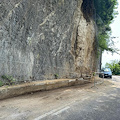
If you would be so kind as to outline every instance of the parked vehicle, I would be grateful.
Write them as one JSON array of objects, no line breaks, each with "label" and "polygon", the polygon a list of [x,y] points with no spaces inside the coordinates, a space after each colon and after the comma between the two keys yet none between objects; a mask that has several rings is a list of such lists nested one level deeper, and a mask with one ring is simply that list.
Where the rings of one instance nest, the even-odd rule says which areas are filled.
[{"label": "parked vehicle", "polygon": [[103,78],[103,74],[105,79],[105,77],[109,77],[112,78],[112,73],[110,68],[104,68],[103,70],[102,68],[100,75],[99,73],[99,77]]}]

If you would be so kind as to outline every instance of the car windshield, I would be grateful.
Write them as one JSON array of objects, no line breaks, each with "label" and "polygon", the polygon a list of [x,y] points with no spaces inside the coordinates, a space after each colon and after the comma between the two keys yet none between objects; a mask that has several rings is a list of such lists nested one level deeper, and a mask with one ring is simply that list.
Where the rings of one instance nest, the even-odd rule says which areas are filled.
[{"label": "car windshield", "polygon": [[109,72],[111,70],[109,68],[105,68],[104,70],[105,72]]}]

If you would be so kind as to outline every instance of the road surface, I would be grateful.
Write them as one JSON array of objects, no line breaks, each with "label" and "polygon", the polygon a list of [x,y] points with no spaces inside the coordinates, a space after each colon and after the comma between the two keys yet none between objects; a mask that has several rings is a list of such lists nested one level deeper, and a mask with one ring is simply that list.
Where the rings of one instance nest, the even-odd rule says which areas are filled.
[{"label": "road surface", "polygon": [[49,91],[33,93],[29,94],[0,101],[0,120],[120,120],[120,76],[113,76],[113,78],[111,79],[105,79],[105,82],[102,84],[97,84],[98,89],[93,87],[93,88],[90,87],[94,84],[92,83],[86,85],[70,87],[59,89]]}]

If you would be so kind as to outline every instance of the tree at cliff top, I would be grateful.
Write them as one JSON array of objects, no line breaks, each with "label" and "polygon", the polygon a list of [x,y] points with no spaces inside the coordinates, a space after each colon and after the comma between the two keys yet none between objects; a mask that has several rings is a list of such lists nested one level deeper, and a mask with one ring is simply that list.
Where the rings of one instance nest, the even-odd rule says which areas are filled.
[{"label": "tree at cliff top", "polygon": [[110,25],[112,22],[117,13],[115,10],[117,8],[117,4],[118,4],[117,0],[94,0],[94,4],[96,13],[96,21],[98,28],[98,33],[99,47],[100,47],[102,51],[107,50],[107,51],[116,52],[116,51],[117,50],[112,47],[113,43],[113,40],[112,42],[110,38],[111,30]]}]

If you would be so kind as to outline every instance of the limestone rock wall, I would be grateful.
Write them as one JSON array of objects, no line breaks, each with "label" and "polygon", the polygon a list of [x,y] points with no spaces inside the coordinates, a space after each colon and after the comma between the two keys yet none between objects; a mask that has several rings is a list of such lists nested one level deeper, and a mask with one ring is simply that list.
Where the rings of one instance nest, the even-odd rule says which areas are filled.
[{"label": "limestone rock wall", "polygon": [[81,0],[1,0],[0,3],[0,75],[10,75],[14,77],[17,81],[32,80],[38,80],[53,79],[56,75],[60,78],[71,78],[81,74],[85,74],[86,72],[90,73],[90,71],[94,70],[96,65],[96,59],[94,47],[95,39],[95,31],[94,22],[92,19],[88,22],[83,16],[81,8],[83,1]]}]

